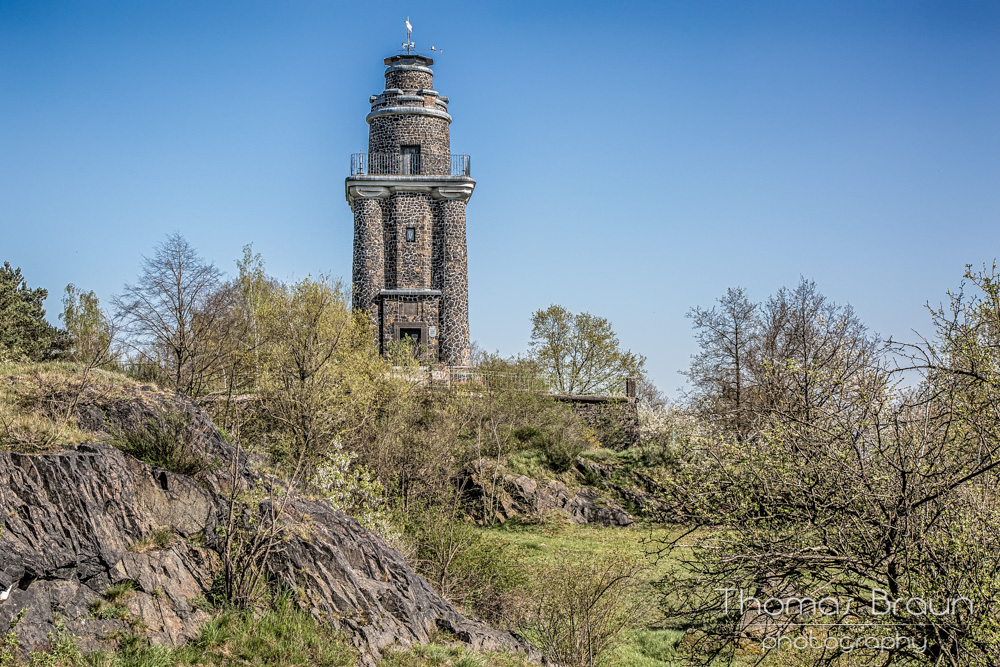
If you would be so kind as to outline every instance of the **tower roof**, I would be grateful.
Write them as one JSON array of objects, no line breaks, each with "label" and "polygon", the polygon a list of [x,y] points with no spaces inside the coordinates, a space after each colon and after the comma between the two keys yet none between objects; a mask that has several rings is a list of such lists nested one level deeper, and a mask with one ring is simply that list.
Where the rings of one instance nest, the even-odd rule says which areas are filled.
[{"label": "tower roof", "polygon": [[385,66],[413,65],[429,67],[433,64],[433,59],[426,56],[415,54],[398,54],[384,59]]}]

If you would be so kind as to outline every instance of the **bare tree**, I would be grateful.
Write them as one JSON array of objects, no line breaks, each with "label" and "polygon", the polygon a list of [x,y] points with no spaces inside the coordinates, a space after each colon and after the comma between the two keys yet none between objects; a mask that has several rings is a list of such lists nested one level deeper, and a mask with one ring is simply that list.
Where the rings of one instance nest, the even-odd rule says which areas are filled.
[{"label": "bare tree", "polygon": [[758,305],[749,301],[744,290],[738,287],[728,289],[726,295],[718,299],[718,305],[710,309],[692,308],[687,315],[693,322],[695,337],[702,351],[692,358],[690,369],[685,373],[692,383],[694,400],[704,414],[713,414],[733,423],[738,433],[745,433],[747,400],[751,390],[751,361],[760,327]]},{"label": "bare tree", "polygon": [[644,565],[620,552],[612,553],[583,562],[570,560],[565,553],[553,564],[545,568],[542,579],[547,583],[536,592],[526,610],[524,621],[526,634],[549,658],[566,667],[599,667],[616,663],[611,654],[615,647],[623,643],[626,630],[646,615],[646,603],[640,591],[639,574],[645,569]]},{"label": "bare tree", "polygon": [[126,284],[122,294],[114,298],[114,304],[124,323],[124,331],[130,337],[132,345],[153,358],[159,358],[176,389],[189,394],[202,387],[208,376],[216,370],[220,352],[219,347],[209,341],[220,339],[216,328],[226,314],[226,305],[218,288],[221,281],[221,271],[200,257],[194,248],[178,233],[174,233],[156,247],[152,256],[143,258],[142,270],[135,284]]},{"label": "bare tree", "polygon": [[841,305],[830,301],[818,291],[815,282],[803,278],[793,291],[783,287],[763,305],[761,314],[762,319],[753,372],[759,390],[758,409],[768,411],[779,409],[793,412],[796,418],[807,422],[817,416],[816,411],[846,409],[852,405],[855,391],[864,384],[863,374],[883,362],[878,358],[882,342],[868,332],[849,304]]},{"label": "bare tree", "polygon": [[762,305],[751,302],[741,288],[730,289],[713,309],[693,308],[688,315],[694,322],[696,340],[702,350],[694,356],[686,375],[691,379],[693,403],[703,416],[711,418],[738,437],[750,437],[756,424],[773,413],[794,411],[796,418],[807,422],[819,415],[817,411],[850,407],[854,393],[864,382],[863,374],[875,364],[882,344],[877,337],[870,334],[850,306],[833,303],[820,293],[813,281],[802,279],[794,290],[782,288]]}]

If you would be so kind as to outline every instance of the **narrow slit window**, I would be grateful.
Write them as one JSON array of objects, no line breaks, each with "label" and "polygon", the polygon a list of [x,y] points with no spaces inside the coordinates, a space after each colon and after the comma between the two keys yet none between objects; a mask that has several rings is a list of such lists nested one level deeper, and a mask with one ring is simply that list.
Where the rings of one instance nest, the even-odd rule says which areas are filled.
[{"label": "narrow slit window", "polygon": [[407,242],[415,242],[415,233],[416,231],[414,227],[407,227],[405,236]]}]

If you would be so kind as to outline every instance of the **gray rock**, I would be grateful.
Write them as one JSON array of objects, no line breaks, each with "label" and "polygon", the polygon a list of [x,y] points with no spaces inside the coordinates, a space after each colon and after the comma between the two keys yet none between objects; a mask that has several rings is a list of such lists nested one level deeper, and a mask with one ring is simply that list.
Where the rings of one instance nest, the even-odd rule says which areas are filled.
[{"label": "gray rock", "polygon": [[592,487],[582,487],[573,498],[568,501],[565,508],[576,523],[594,523],[604,525],[628,526],[634,523],[634,519],[625,510],[615,503],[603,497],[598,490]]},{"label": "gray rock", "polygon": [[[543,485],[531,478],[523,475],[505,475],[503,479],[503,489],[499,492],[495,520],[502,522],[514,517],[519,517],[534,521],[542,521],[553,511],[563,511],[573,523],[625,526],[635,523],[633,517],[618,504],[602,495],[598,490],[592,487],[583,487],[572,493],[565,484],[557,480],[549,480]],[[465,471],[455,483],[462,491],[468,507],[478,514],[478,520],[483,521],[482,511],[484,491],[478,476],[472,471]]]},{"label": "gray rock", "polygon": [[[28,455],[0,451],[0,591],[15,583],[9,599],[0,602],[0,627],[23,613],[16,629],[24,652],[45,647],[59,617],[70,632],[80,637],[82,649],[112,648],[104,638],[129,629],[129,619],[96,619],[90,608],[113,583],[133,581],[135,590],[122,598],[134,623],[141,620],[153,641],[176,645],[191,637],[209,617],[192,602],[208,592],[221,566],[216,528],[225,521],[228,489],[259,486],[261,477],[243,474],[234,479],[227,466],[238,453],[220,436],[206,415],[184,399],[158,394],[98,406],[84,404],[81,415],[92,429],[111,433],[124,428],[138,428],[159,417],[154,405],[168,403],[190,413],[184,438],[198,453],[223,465],[190,478],[148,465],[107,444],[83,444],[55,453]],[[373,665],[385,647],[425,642],[434,629],[444,628],[475,648],[523,651],[538,661],[540,654],[521,639],[464,617],[408,566],[402,556],[350,518],[321,503],[294,496],[282,516],[280,547],[269,555],[268,568],[274,579],[303,594],[301,603],[345,633],[361,653],[363,664]],[[156,548],[143,538],[165,527],[175,535],[166,548]]]}]

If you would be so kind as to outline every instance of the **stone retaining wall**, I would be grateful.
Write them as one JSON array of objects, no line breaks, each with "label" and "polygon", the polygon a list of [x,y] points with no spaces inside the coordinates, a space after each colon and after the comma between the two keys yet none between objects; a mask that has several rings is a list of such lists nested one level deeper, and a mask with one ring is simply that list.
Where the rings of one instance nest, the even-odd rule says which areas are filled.
[{"label": "stone retaining wall", "polygon": [[617,397],[586,395],[555,395],[556,400],[571,404],[575,411],[597,434],[598,438],[605,447],[617,450],[621,450],[640,445],[637,399],[633,397]]}]

